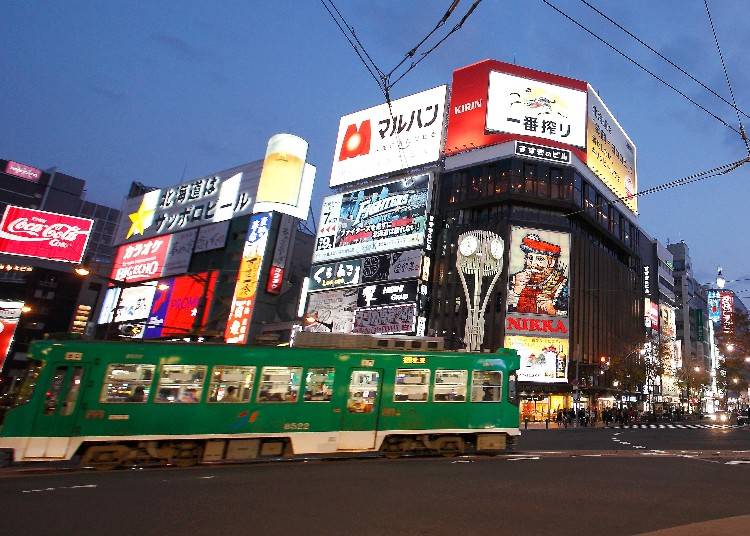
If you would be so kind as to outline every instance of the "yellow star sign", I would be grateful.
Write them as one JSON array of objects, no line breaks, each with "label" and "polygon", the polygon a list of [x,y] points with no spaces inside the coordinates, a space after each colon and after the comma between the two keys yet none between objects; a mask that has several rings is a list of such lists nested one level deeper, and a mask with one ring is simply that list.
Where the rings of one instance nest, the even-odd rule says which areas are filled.
[{"label": "yellow star sign", "polygon": [[147,226],[150,225],[150,220],[155,210],[153,209],[146,208],[147,197],[144,197],[137,212],[129,214],[129,218],[132,222],[125,238],[130,238],[132,235],[137,234],[143,235]]}]

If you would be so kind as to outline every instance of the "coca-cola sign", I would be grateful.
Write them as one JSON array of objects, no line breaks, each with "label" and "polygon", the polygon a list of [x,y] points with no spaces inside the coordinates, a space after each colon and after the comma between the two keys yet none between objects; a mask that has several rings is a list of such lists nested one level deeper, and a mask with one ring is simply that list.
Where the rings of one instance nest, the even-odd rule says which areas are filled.
[{"label": "coca-cola sign", "polygon": [[42,171],[34,167],[13,161],[8,161],[5,168],[5,173],[15,176],[19,178],[33,182],[37,182],[41,176]]},{"label": "coca-cola sign", "polygon": [[79,263],[83,256],[93,225],[93,220],[8,205],[0,223],[0,253],[75,263]]}]

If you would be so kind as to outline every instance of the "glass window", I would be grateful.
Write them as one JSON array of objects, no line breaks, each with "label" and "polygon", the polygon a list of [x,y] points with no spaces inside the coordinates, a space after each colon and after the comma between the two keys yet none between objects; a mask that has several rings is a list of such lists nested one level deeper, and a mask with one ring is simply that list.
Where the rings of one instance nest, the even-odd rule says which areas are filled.
[{"label": "glass window", "polygon": [[155,365],[133,364],[110,364],[106,369],[100,401],[109,403],[132,402],[143,403],[147,401],[152,383]]},{"label": "glass window", "polygon": [[63,385],[67,367],[62,366],[56,368],[54,373],[50,381],[50,386],[45,395],[45,401],[43,409],[45,415],[50,415],[54,414],[57,408],[59,398]]},{"label": "glass window", "polygon": [[208,402],[232,403],[249,402],[255,377],[255,367],[226,366],[214,366],[209,387]]},{"label": "glass window", "polygon": [[347,409],[349,413],[371,413],[377,400],[379,385],[379,372],[368,370],[352,371],[349,389],[349,397],[347,401]]},{"label": "glass window", "polygon": [[31,364],[27,369],[22,383],[17,393],[14,406],[19,406],[28,402],[32,397],[40,374],[45,363],[35,360],[31,360]]},{"label": "glass window", "polygon": [[502,399],[502,371],[472,371],[472,379],[471,402],[500,402]]},{"label": "glass window", "polygon": [[302,367],[263,367],[261,374],[261,381],[257,400],[260,402],[297,402],[301,379]]},{"label": "glass window", "polygon": [[466,391],[468,372],[465,370],[437,370],[435,373],[435,382],[433,396],[433,401],[438,402],[462,402],[466,400]]},{"label": "glass window", "polygon": [[335,369],[331,368],[309,368],[305,379],[304,400],[307,401],[329,402],[332,398],[333,390]]},{"label": "glass window", "polygon": [[72,375],[68,387],[68,391],[65,397],[60,415],[67,416],[72,415],[74,411],[79,393],[83,374],[83,367],[74,367]]},{"label": "glass window", "polygon": [[207,366],[199,365],[162,365],[160,369],[160,374],[156,402],[177,403],[196,403],[200,402],[205,378],[207,370]]},{"label": "glass window", "polygon": [[399,402],[426,402],[428,398],[430,371],[426,369],[397,369],[394,388],[394,401]]}]

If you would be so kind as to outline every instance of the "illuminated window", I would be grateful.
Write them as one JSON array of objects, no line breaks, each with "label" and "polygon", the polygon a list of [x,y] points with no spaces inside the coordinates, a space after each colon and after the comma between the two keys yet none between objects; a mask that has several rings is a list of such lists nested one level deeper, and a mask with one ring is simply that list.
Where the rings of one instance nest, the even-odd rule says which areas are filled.
[{"label": "illuminated window", "polygon": [[297,402],[301,381],[302,367],[263,367],[261,374],[261,381],[257,400],[260,402]]},{"label": "illuminated window", "polygon": [[330,402],[333,392],[335,368],[309,368],[305,380],[304,401],[321,402]]},{"label": "illuminated window", "polygon": [[370,370],[358,370],[352,372],[349,387],[349,396],[347,402],[347,411],[350,413],[372,413],[378,396],[379,384],[379,372]]},{"label": "illuminated window", "polygon": [[472,379],[471,402],[500,402],[502,399],[502,371],[472,371]]},{"label": "illuminated window", "polygon": [[435,373],[435,382],[433,396],[433,401],[438,402],[462,402],[466,400],[466,392],[468,371],[463,370],[437,370]]},{"label": "illuminated window", "polygon": [[145,403],[148,399],[154,374],[155,365],[135,364],[110,364],[106,369],[100,401],[106,403]]},{"label": "illuminated window", "polygon": [[252,367],[226,366],[215,366],[212,371],[211,380],[209,387],[208,402],[229,403],[233,403],[248,402],[251,397],[256,368]]},{"label": "illuminated window", "polygon": [[161,365],[156,402],[171,403],[196,403],[200,402],[204,383],[207,370],[207,366],[189,365]]},{"label": "illuminated window", "polygon": [[426,369],[397,369],[396,373],[394,389],[394,396],[393,400],[396,402],[426,402],[428,398],[430,371]]}]

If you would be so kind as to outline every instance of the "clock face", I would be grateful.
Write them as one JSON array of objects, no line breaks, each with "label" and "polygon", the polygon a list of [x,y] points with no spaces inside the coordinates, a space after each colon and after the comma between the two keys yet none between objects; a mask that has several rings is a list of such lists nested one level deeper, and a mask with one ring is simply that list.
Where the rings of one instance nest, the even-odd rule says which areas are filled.
[{"label": "clock face", "polygon": [[463,256],[469,256],[476,252],[478,248],[478,241],[476,237],[472,235],[468,235],[462,239],[459,245],[459,250]]},{"label": "clock face", "polygon": [[502,259],[503,255],[503,251],[504,249],[502,240],[497,239],[492,239],[490,246],[490,252],[493,258],[497,260]]}]

